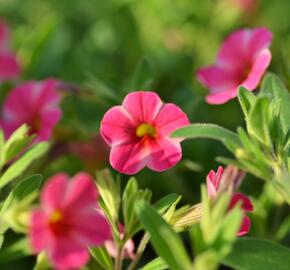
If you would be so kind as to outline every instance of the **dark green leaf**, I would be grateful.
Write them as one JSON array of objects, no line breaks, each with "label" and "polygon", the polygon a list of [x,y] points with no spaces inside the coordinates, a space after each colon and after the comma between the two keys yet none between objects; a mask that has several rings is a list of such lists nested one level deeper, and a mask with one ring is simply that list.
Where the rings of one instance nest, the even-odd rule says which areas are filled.
[{"label": "dark green leaf", "polygon": [[253,238],[239,238],[236,242],[232,251],[223,261],[224,264],[239,270],[278,270],[288,270],[290,263],[290,249],[287,248],[279,244],[266,240],[257,239]]}]

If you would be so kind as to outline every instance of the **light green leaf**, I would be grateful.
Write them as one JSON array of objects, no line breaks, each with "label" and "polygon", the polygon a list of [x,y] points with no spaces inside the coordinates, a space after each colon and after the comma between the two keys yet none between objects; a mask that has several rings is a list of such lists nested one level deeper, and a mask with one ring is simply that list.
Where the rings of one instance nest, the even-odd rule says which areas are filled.
[{"label": "light green leaf", "polygon": [[252,107],[255,102],[255,98],[254,94],[245,88],[244,87],[240,87],[238,93],[238,98],[244,114],[246,118],[247,118],[250,111]]},{"label": "light green leaf", "polygon": [[134,206],[137,212],[145,229],[150,233],[151,237],[151,241],[153,246],[155,250],[164,260],[168,265],[170,269],[174,270],[178,270],[182,269],[184,270],[191,269],[191,262],[181,241],[177,234],[165,221],[155,210],[146,203],[140,201]]},{"label": "light green leaf", "polygon": [[19,240],[7,247],[2,249],[0,253],[0,263],[2,263],[16,260],[29,255],[30,253],[29,245],[28,244],[27,239],[23,238],[22,238]]},{"label": "light green leaf", "polygon": [[269,73],[265,76],[265,77],[262,82],[261,93],[269,94],[273,97],[271,98],[276,98],[281,99],[281,120],[283,129],[285,133],[289,130],[290,126],[290,105],[289,107],[290,99],[290,95],[288,90],[282,82],[275,74]]},{"label": "light green leaf", "polygon": [[154,205],[155,210],[160,214],[164,213],[177,199],[178,198],[178,194],[173,193],[165,196],[156,202]]},{"label": "light green leaf", "polygon": [[181,128],[173,132],[172,137],[176,138],[177,137],[181,137],[189,139],[190,138],[208,138],[217,140],[222,142],[230,151],[234,152],[236,148],[239,148],[241,144],[240,143],[238,136],[233,132],[217,125],[213,124],[191,124],[191,125]]},{"label": "light green leaf", "polygon": [[104,247],[99,247],[97,248],[91,248],[89,249],[92,256],[104,269],[108,270],[112,270],[114,269],[113,264],[112,258],[110,256],[107,251]]},{"label": "light green leaf", "polygon": [[33,146],[21,157],[7,169],[1,177],[0,180],[0,188],[1,188],[20,175],[36,160],[46,153],[47,152],[49,148],[49,144],[47,142],[43,142]]},{"label": "light green leaf", "polygon": [[162,258],[158,257],[157,258],[151,261],[141,268],[141,270],[164,270],[168,269],[168,265],[167,264]]},{"label": "light green leaf", "polygon": [[290,263],[290,249],[286,247],[276,243],[266,240],[257,239],[253,238],[239,238],[236,242],[232,251],[223,261],[223,265],[224,264],[238,270],[274,270],[288,270]]}]

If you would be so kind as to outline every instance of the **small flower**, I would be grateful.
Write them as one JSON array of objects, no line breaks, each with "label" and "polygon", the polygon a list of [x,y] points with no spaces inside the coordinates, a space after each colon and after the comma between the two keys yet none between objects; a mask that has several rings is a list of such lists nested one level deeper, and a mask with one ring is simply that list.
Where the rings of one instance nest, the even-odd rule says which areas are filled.
[{"label": "small flower", "polygon": [[230,202],[228,208],[229,212],[237,203],[241,203],[241,208],[244,213],[240,229],[237,235],[241,236],[249,232],[251,224],[250,218],[245,213],[253,211],[253,206],[249,198],[241,193],[235,192],[245,174],[241,172],[233,166],[229,166],[224,170],[220,165],[216,173],[212,169],[207,177],[207,189],[208,195],[213,201],[223,192],[228,192],[231,196]]},{"label": "small flower", "polygon": [[96,246],[103,245],[105,241],[111,238],[111,228],[107,220],[100,210],[97,204],[98,192],[96,187],[91,177],[85,173],[79,173],[73,177],[70,182],[68,175],[60,173],[54,176],[47,182],[42,191],[41,198],[41,207],[32,213],[30,229],[30,240],[32,249],[36,254],[45,251],[53,265],[57,269],[71,269],[80,268],[88,262],[89,256],[88,246]]},{"label": "small flower", "polygon": [[163,171],[176,165],[181,158],[182,154],[180,143],[183,139],[181,138],[176,139],[170,138],[171,133],[178,128],[190,124],[186,115],[180,108],[173,104],[169,103],[163,103],[157,94],[153,92],[138,91],[128,94],[125,98],[121,106],[116,106],[112,108],[105,114],[101,123],[100,132],[107,144],[111,147],[110,160],[111,166],[120,172],[128,174],[135,174],[146,166],[155,171]]},{"label": "small flower", "polygon": [[271,53],[268,47],[270,46],[272,39],[272,33],[265,28],[248,29],[242,29],[234,32],[227,38],[219,51],[215,64],[211,66],[199,69],[197,72],[197,78],[203,85],[209,88],[209,94],[206,98],[206,101],[211,104],[222,104],[236,97],[239,86],[243,86],[249,90],[255,90],[271,61]]},{"label": "small flower", "polygon": [[[123,250],[123,259],[125,258],[129,258],[133,260],[135,257],[136,256],[134,252],[135,247],[134,243],[132,239],[128,239],[124,245]],[[116,244],[113,238],[111,239],[106,241],[105,244],[106,249],[111,257],[117,258],[118,254],[118,249]],[[124,226],[121,224],[119,224],[119,228],[121,240],[122,239],[124,238]]]},{"label": "small flower", "polygon": [[15,55],[11,52],[10,47],[10,35],[9,30],[7,25],[4,21],[0,20],[0,82],[6,80],[12,79],[16,77],[20,74],[21,70],[20,65]]},{"label": "small flower", "polygon": [[30,135],[36,134],[36,141],[45,141],[50,138],[54,127],[60,119],[62,113],[59,107],[60,97],[56,91],[57,85],[57,80],[49,79],[41,82],[37,82],[31,81],[17,87],[9,93],[5,101],[4,102],[2,114],[1,125],[7,138],[19,127],[23,124],[27,124],[30,128]]}]

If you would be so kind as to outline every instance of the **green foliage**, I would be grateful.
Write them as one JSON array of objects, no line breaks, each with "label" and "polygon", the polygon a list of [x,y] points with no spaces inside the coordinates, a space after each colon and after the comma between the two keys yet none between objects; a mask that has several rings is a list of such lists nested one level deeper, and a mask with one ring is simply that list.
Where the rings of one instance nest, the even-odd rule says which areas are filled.
[{"label": "green foliage", "polygon": [[270,270],[274,269],[277,270],[285,270],[289,269],[290,261],[290,249],[278,244],[271,241],[252,238],[239,238],[236,242],[231,253],[223,260],[223,264],[224,264],[238,270],[261,270],[259,269]]},{"label": "green foliage", "polygon": [[96,247],[94,248],[90,248],[90,252],[93,257],[103,268],[103,269],[108,270],[113,270],[113,263],[112,259],[109,255],[105,248],[103,247]]},{"label": "green foliage", "polygon": [[137,212],[143,225],[150,234],[151,236],[151,241],[153,246],[156,251],[164,260],[172,270],[191,269],[191,264],[190,260],[182,243],[179,237],[163,218],[151,207],[147,203],[140,201],[134,206]]},{"label": "green foliage", "polygon": [[168,266],[162,258],[158,257],[157,258],[151,261],[141,268],[141,270],[163,270],[168,269]]}]

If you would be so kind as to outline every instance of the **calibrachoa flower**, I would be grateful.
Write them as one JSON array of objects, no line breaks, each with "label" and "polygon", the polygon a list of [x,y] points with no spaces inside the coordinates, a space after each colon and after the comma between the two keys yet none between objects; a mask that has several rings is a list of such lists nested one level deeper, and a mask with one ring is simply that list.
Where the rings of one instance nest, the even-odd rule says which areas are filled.
[{"label": "calibrachoa flower", "polygon": [[33,251],[37,253],[45,251],[53,265],[57,269],[79,269],[87,263],[89,259],[89,255],[88,246],[96,246],[103,245],[105,241],[111,238],[111,228],[107,220],[98,207],[97,200],[99,195],[96,187],[90,175],[83,173],[79,173],[70,180],[66,174],[60,173],[49,179],[42,191],[41,198],[41,208],[32,213],[30,229],[30,240]]},{"label": "calibrachoa flower", "polygon": [[1,125],[5,133],[5,136],[8,137],[19,127],[23,124],[27,124],[30,128],[30,134],[36,134],[36,141],[44,141],[50,139],[54,127],[60,119],[62,114],[60,107],[59,108],[60,96],[56,90],[58,82],[52,79],[48,79],[41,82],[30,81],[17,87],[10,92],[4,102],[2,114]]},{"label": "calibrachoa flower", "polygon": [[155,171],[163,171],[170,168],[178,163],[181,158],[182,154],[180,143],[183,139],[182,138],[174,139],[170,138],[171,133],[178,128],[190,124],[186,115],[180,108],[173,104],[169,103],[163,103],[157,94],[153,92],[138,91],[128,94],[125,98],[121,106],[116,106],[112,108],[105,114],[101,123],[100,132],[104,139],[111,148],[110,157],[110,162],[113,167],[120,172],[128,174],[134,174],[146,166]]},{"label": "calibrachoa flower", "polygon": [[222,104],[236,97],[239,86],[243,86],[249,90],[255,90],[271,61],[271,53],[268,47],[270,46],[272,39],[272,33],[265,28],[248,29],[241,29],[231,34],[225,41],[219,51],[215,64],[211,66],[199,69],[197,72],[197,78],[203,85],[209,88],[209,94],[206,98],[206,101],[211,104]]},{"label": "calibrachoa flower", "polygon": [[11,79],[16,77],[20,74],[21,70],[20,66],[16,57],[11,51],[10,48],[10,35],[8,27],[4,21],[0,20],[0,82],[4,80]]},{"label": "calibrachoa flower", "polygon": [[241,236],[249,232],[251,224],[251,220],[245,213],[253,211],[253,205],[248,197],[241,193],[235,192],[235,190],[239,184],[244,175],[233,167],[227,167],[225,171],[220,165],[216,173],[212,169],[207,177],[207,189],[209,197],[214,201],[221,192],[229,192],[231,196],[231,199],[228,207],[228,211],[235,207],[236,203],[241,203],[241,208],[244,212],[244,214],[239,232],[238,231],[238,236]]},{"label": "calibrachoa flower", "polygon": [[[124,244],[123,251],[123,258],[127,258],[134,259],[136,255],[135,255],[134,251],[135,247],[134,243],[132,239],[130,239]],[[111,257],[117,258],[118,254],[118,249],[116,244],[113,238],[105,242],[105,245],[106,249]],[[121,240],[124,236],[124,226],[121,224],[119,224],[119,228]]]}]

